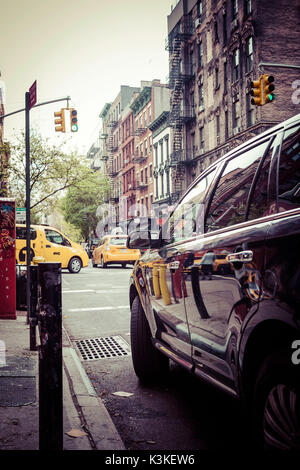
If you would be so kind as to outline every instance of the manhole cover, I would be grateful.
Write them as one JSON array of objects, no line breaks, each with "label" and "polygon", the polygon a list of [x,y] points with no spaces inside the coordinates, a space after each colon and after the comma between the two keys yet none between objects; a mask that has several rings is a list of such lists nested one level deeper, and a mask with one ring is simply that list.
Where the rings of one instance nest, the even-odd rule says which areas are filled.
[{"label": "manhole cover", "polygon": [[124,341],[122,337],[118,336],[112,336],[110,337],[106,337],[89,339],[81,340],[76,341],[77,347],[81,355],[83,360],[91,360],[113,358],[126,356],[130,355],[130,348],[128,344]]}]

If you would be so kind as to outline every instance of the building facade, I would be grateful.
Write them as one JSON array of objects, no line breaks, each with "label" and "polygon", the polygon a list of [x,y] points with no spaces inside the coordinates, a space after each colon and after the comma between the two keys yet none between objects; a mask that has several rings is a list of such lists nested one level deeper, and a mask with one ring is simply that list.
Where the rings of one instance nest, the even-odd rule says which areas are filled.
[{"label": "building facade", "polygon": [[172,192],[170,152],[171,146],[171,139],[169,121],[169,111],[163,111],[149,127],[152,132],[153,140],[153,170],[154,192],[154,202],[156,206],[158,205],[169,204]]},{"label": "building facade", "polygon": [[[8,197],[8,165],[10,153],[9,150],[9,145],[4,140],[4,119],[0,119],[0,197]],[[0,116],[5,114],[4,101],[4,91],[1,87],[1,81],[0,84]],[[1,71],[0,73],[0,79],[1,77]]]},{"label": "building facade", "polygon": [[[168,35],[166,47],[169,51],[169,84],[171,92],[170,105],[170,122],[173,132],[171,158],[173,165],[173,189],[172,198],[174,202],[199,173],[220,156],[247,139],[273,125],[299,112],[299,105],[292,98],[294,83],[299,78],[299,70],[261,64],[269,63],[290,64],[299,65],[300,59],[297,44],[300,36],[297,3],[284,0],[273,0],[271,9],[269,3],[255,0],[180,0],[168,16]],[[251,81],[258,79],[262,72],[275,76],[276,101],[262,107],[251,105]]]}]

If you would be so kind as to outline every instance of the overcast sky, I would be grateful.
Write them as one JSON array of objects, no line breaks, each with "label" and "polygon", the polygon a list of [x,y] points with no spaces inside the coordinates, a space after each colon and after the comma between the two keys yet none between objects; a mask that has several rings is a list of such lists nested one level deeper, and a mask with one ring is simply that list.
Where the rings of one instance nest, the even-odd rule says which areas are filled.
[{"label": "overcast sky", "polygon": [[[72,140],[71,144],[81,152],[86,152],[96,138],[101,122],[98,116],[105,103],[115,100],[121,85],[140,86],[141,80],[159,79],[165,84],[168,73],[168,53],[165,49],[165,40],[167,36],[167,17],[171,11],[171,4],[176,4],[175,0],[116,0],[112,1],[98,0],[0,0],[1,24],[1,47],[0,62],[1,80],[5,90],[5,113],[24,108],[25,93],[37,79],[37,103],[70,96],[72,105],[78,110],[79,131],[68,135]],[[66,101],[33,109],[30,113],[31,126],[40,130],[42,135],[51,138],[53,143],[59,143],[67,135],[54,132],[54,112],[65,106]],[[10,140],[14,134],[24,129],[24,112],[5,119],[5,139]]]}]

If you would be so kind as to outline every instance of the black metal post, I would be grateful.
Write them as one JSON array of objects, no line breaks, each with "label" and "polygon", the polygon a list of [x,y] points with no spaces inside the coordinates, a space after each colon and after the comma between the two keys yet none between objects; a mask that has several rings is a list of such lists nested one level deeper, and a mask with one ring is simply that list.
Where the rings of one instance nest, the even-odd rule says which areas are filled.
[{"label": "black metal post", "polygon": [[29,92],[25,92],[25,138],[26,160],[26,254],[27,276],[26,290],[27,302],[27,323],[29,323],[30,313],[31,308],[30,291],[30,267],[31,263],[30,248],[30,227],[31,223],[30,216],[30,123],[29,119],[30,113],[30,96]]},{"label": "black metal post", "polygon": [[60,263],[39,263],[38,268],[38,322],[40,335],[39,358],[39,450],[62,450],[63,446],[63,400],[62,367],[62,315],[61,292],[61,267]]},{"label": "black metal post", "polygon": [[38,266],[30,266],[31,275],[30,273],[31,285],[31,306],[29,322],[30,326],[30,351],[36,351],[37,347],[36,346],[36,336],[37,314],[37,300],[38,292],[37,294],[38,274]]}]

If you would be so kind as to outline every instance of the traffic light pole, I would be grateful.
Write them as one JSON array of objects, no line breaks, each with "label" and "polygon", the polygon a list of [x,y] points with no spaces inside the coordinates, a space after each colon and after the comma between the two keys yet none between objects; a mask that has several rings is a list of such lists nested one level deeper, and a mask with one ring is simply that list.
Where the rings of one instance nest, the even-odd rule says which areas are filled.
[{"label": "traffic light pole", "polygon": [[285,68],[289,68],[300,69],[300,65],[285,64],[277,63],[272,63],[260,62],[258,65],[258,69],[261,69],[262,72],[263,70],[261,67],[267,66],[265,67],[272,67]]},{"label": "traffic light pole", "polygon": [[[30,229],[31,223],[30,216],[31,218],[30,209],[30,96],[28,91],[25,94],[25,151],[26,155],[25,159],[26,163],[26,254],[27,276],[26,288],[27,308],[27,325],[30,321],[31,302],[30,289],[31,288],[30,275],[31,257],[30,250],[30,235],[31,237]],[[35,348],[31,345],[30,349]],[[30,337],[32,336],[30,333]]]},{"label": "traffic light pole", "polygon": [[[31,263],[30,242],[31,234],[30,227],[31,223],[30,204],[30,138],[30,109],[40,106],[50,104],[61,101],[65,101],[69,102],[70,97],[63,98],[52,100],[37,104],[31,107],[30,106],[30,92],[25,92],[25,108],[0,116],[0,120],[15,114],[25,111],[25,136],[26,182],[26,260],[27,272],[26,287],[27,309],[27,323],[30,323],[31,319],[31,282],[30,269]],[[30,324],[30,350],[36,350],[35,331],[35,325]]]}]

